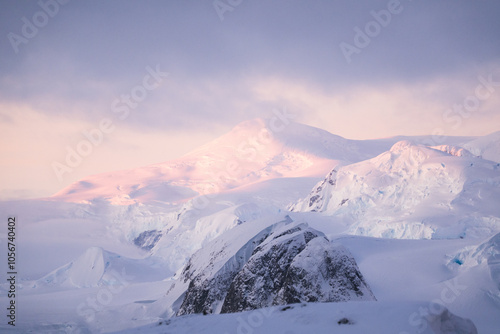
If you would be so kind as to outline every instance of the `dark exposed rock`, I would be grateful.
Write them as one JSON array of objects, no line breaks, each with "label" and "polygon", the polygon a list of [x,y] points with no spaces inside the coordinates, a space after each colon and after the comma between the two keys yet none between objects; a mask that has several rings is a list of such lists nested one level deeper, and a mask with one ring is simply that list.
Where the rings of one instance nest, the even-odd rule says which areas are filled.
[{"label": "dark exposed rock", "polygon": [[343,318],[341,319],[337,322],[339,325],[348,324],[353,324],[353,322],[347,318]]},{"label": "dark exposed rock", "polygon": [[346,249],[340,245],[334,245],[330,243],[324,238],[316,238],[309,243],[306,248],[294,258],[287,272],[286,278],[273,303],[274,304],[288,304],[302,302],[338,302],[356,299],[374,299],[373,295],[367,285],[358,269],[355,261]]},{"label": "dark exposed rock", "polygon": [[255,250],[254,254],[234,279],[223,304],[221,312],[226,313],[250,310],[273,305],[281,305],[304,302],[338,302],[358,299],[373,300],[373,295],[363,278],[353,258],[343,246],[331,244],[321,233],[301,224],[301,229],[291,234],[281,233],[279,238],[269,238],[265,241]]},{"label": "dark exposed rock", "polygon": [[254,237],[217,271],[212,274],[210,269],[211,263],[206,264],[208,269],[194,274],[190,261],[181,277],[186,281],[190,280],[189,286],[177,315],[196,313],[228,313],[254,309],[275,305],[283,305],[302,302],[333,302],[353,300],[375,300],[373,295],[358,269],[355,260],[343,246],[331,244],[322,233],[307,226],[307,224],[291,223],[287,221],[264,230]]},{"label": "dark exposed rock", "polygon": [[258,247],[255,250],[253,255],[234,279],[230,287],[221,310],[222,313],[229,313],[260,308],[273,305],[273,300],[279,290],[283,285],[289,267],[294,258],[305,248],[307,241],[320,235],[303,225],[299,225],[278,233],[277,237],[271,236]]},{"label": "dark exposed rock", "polygon": [[[232,281],[238,272],[250,257],[255,249],[261,242],[267,238],[270,233],[270,229],[265,229],[258,234],[249,241],[232,257],[226,262],[222,268],[218,270],[216,274],[212,276],[209,273],[213,260],[207,264],[206,270],[196,275],[191,271],[192,264],[190,259],[181,276],[184,281],[191,280],[189,287],[177,315],[197,313],[216,313],[226,295]],[[218,255],[215,253],[212,259]]]},{"label": "dark exposed rock", "polygon": [[155,230],[149,230],[143,232],[137,236],[134,240],[134,244],[139,247],[145,250],[151,250],[156,244],[160,239],[163,233],[161,231]]},{"label": "dark exposed rock", "polygon": [[315,195],[310,198],[309,207],[310,207],[322,196],[318,195]]}]

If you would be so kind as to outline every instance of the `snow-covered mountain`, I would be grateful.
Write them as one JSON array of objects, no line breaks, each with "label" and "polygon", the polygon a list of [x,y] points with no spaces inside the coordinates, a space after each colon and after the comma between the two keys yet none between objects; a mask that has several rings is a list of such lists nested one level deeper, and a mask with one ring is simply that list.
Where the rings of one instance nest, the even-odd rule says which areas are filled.
[{"label": "snow-covered mountain", "polygon": [[351,224],[351,233],[379,237],[418,238],[463,237],[467,235],[486,236],[500,229],[500,208],[497,204],[500,197],[500,167],[498,163],[476,157],[465,149],[448,145],[435,147],[416,145],[408,141],[400,141],[389,150],[374,158],[357,163],[333,168],[324,179],[315,186],[309,195],[291,206],[291,211],[320,212]]},{"label": "snow-covered mountain", "polygon": [[256,119],[241,123],[228,133],[176,160],[135,169],[101,174],[84,179],[55,194],[52,199],[77,202],[87,202],[97,199],[103,199],[115,204],[123,204],[144,203],[158,201],[170,203],[181,202],[201,194],[211,194],[257,182],[282,177],[313,176],[324,174],[324,168],[336,162],[359,160],[358,153],[350,150],[345,144],[346,140],[325,131],[289,121],[285,128],[275,128],[270,120]]},{"label": "snow-covered mountain", "polygon": [[177,315],[196,313],[230,313],[256,309],[274,305],[283,305],[304,302],[334,302],[354,300],[371,300],[375,299],[351,255],[344,247],[330,243],[323,233],[309,227],[304,223],[295,223],[287,216],[286,220],[268,227],[253,237],[224,263],[221,259],[228,245],[224,244],[220,249],[210,252],[211,256],[202,262],[206,267],[199,271],[200,264],[195,262],[202,260],[205,250],[198,251],[188,263],[180,279],[185,282],[190,281],[188,289]]},{"label": "snow-covered mountain", "polygon": [[293,225],[277,231],[266,238],[254,251],[252,256],[234,278],[229,288],[221,309],[222,313],[240,312],[275,305],[283,305],[304,302],[343,302],[353,300],[371,300],[375,299],[350,253],[343,247],[339,245],[332,245],[323,234],[304,225]]},{"label": "snow-covered mountain", "polygon": [[[0,211],[17,216],[21,259],[18,264],[19,278],[20,331],[43,333],[164,332],[179,333],[252,332],[273,333],[335,332],[358,333],[498,333],[500,304],[498,254],[500,175],[498,133],[482,137],[447,137],[436,144],[431,136],[403,136],[372,140],[350,140],[288,120],[277,126],[276,119],[257,119],[241,123],[225,135],[176,160],[125,171],[90,176],[46,199],[0,203]],[[1,283],[0,302],[7,302],[8,283]]]},{"label": "snow-covered mountain", "polygon": [[[112,286],[126,284],[123,281],[126,272],[134,274],[133,280],[137,282],[145,281],[145,282],[158,280],[164,278],[166,273],[164,268],[159,267],[151,258],[143,260],[127,258],[105,250],[99,247],[90,247],[81,256],[67,264],[57,269],[33,283],[33,288],[40,289],[49,288],[53,290],[69,288],[84,288],[104,286]],[[133,277],[127,277],[128,280]]]},{"label": "snow-covered mountain", "polygon": [[[53,200],[87,203],[97,200],[104,200],[113,204],[127,205],[137,203],[181,203],[198,195],[217,193],[260,182],[279,178],[312,177],[322,177],[335,164],[348,164],[371,158],[387,150],[396,142],[410,137],[398,137],[374,140],[349,140],[320,129],[287,120],[282,126],[277,127],[272,119],[256,119],[243,122],[234,127],[230,132],[175,160],[134,169],[94,175],[79,181],[51,196]],[[448,137],[446,143],[452,145],[469,141],[470,137]],[[431,136],[411,137],[414,142],[426,142],[431,140]]]}]

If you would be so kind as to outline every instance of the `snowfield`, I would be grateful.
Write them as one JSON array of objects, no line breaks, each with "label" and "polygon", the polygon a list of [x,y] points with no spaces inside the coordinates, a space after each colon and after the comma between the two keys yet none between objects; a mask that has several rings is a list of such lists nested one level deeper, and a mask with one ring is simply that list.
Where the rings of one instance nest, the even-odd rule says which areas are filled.
[{"label": "snowfield", "polygon": [[[17,313],[15,329],[4,320],[0,324],[1,332],[38,333],[333,333],[500,333],[500,136],[496,133],[482,137],[449,137],[437,145],[428,137],[399,137],[361,141],[345,139],[322,130],[289,121],[276,128],[270,120],[258,119],[241,123],[229,133],[176,160],[136,169],[90,176],[48,198],[0,202],[3,219],[17,217]],[[0,286],[0,304],[7,309],[9,284],[4,278]],[[6,231],[0,231],[3,258],[6,259]]]}]

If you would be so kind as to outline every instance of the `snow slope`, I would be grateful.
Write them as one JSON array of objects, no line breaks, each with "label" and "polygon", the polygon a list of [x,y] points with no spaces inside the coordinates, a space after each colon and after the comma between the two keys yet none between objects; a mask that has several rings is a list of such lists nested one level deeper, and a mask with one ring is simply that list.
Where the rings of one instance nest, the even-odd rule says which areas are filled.
[{"label": "snow slope", "polygon": [[160,280],[168,276],[168,272],[157,263],[153,258],[143,259],[130,259],[111,252],[106,251],[99,247],[90,247],[81,256],[67,264],[57,269],[40,279],[36,280],[32,287],[33,289],[52,290],[59,290],[67,288],[87,288],[91,287],[121,285],[120,279],[124,273],[134,273],[133,281],[138,282],[148,282]]},{"label": "snow slope", "polygon": [[464,148],[468,150],[472,153],[485,159],[493,161],[500,163],[500,131],[498,131],[486,136],[484,136],[468,142],[463,145]]},{"label": "snow slope", "polygon": [[436,314],[430,314],[426,316],[418,316],[412,319],[414,326],[410,325],[406,315],[426,306],[425,304],[413,303],[348,302],[342,303],[296,304],[287,306],[271,307],[263,309],[233,314],[212,315],[206,316],[198,315],[176,318],[165,321],[159,321],[154,324],[133,329],[115,332],[123,334],[142,333],[181,333],[226,334],[235,333],[239,334],[254,333],[270,334],[343,333],[359,334],[374,333],[397,333],[401,334],[410,333],[437,334],[478,334],[477,329],[471,321],[457,316],[445,309]]},{"label": "snow slope", "polygon": [[[239,326],[244,334],[244,321],[254,333],[285,333],[327,332],[332,330],[349,333],[433,333],[430,329],[430,323],[426,318],[427,314],[433,317],[446,309],[460,317],[472,320],[480,333],[496,334],[500,324],[498,312],[500,306],[496,306],[486,292],[496,287],[492,281],[487,267],[477,266],[451,268],[447,265],[452,255],[469,246],[477,246],[483,243],[471,243],[471,239],[439,240],[410,240],[382,239],[353,236],[342,236],[333,240],[346,246],[352,253],[361,271],[377,297],[377,301],[363,301],[336,303],[308,303],[303,307],[299,304],[281,311],[282,306],[241,313],[216,315],[192,315],[172,318],[166,312],[166,305],[178,299],[182,291],[175,293],[176,287],[172,288],[173,281],[164,281],[145,283],[126,282],[130,284],[114,296],[107,305],[101,305],[91,319],[77,313],[77,307],[91,298],[96,298],[102,288],[83,288],[43,294],[23,292],[20,296],[19,302],[25,312],[19,315],[24,319],[20,324],[19,330],[31,328],[35,333],[50,333],[48,325],[52,323],[52,334],[57,329],[64,333],[103,333],[118,331],[152,333],[183,333],[187,332],[202,333],[237,333]],[[243,242],[253,228],[244,224],[228,232],[228,236],[218,238],[219,244],[238,238]],[[336,323],[345,316],[355,324],[344,327]],[[207,248],[205,256],[200,251],[200,260],[208,258],[212,248]],[[197,262],[201,267],[209,262]],[[139,329],[125,331],[134,327]],[[130,277],[135,274],[127,272]]]}]

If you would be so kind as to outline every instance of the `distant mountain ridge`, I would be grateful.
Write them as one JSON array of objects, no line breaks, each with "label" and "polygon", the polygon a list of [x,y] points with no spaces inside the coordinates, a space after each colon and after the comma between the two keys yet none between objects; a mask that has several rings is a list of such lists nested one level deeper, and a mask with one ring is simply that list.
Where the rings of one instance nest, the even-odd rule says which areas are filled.
[{"label": "distant mountain ridge", "polygon": [[[290,120],[276,128],[270,119],[253,119],[239,124],[226,134],[177,159],[134,169],[99,174],[87,177],[63,189],[50,198],[69,202],[88,203],[98,200],[120,205],[157,202],[174,204],[184,202],[199,195],[216,193],[263,181],[285,177],[321,177],[335,165],[354,163],[371,158],[387,150],[398,141],[406,139],[416,142],[426,142],[431,140],[431,136],[406,137],[402,136],[373,140],[354,140],[346,139],[317,128],[294,122]],[[446,144],[453,145],[470,141],[471,137],[446,137]]]},{"label": "distant mountain ridge", "polygon": [[101,199],[116,204],[126,204],[153,202],[181,202],[201,194],[214,193],[273,178],[303,176],[320,176],[331,163],[353,157],[346,154],[343,143],[345,139],[332,135],[325,131],[292,122],[282,130],[273,132],[267,119],[256,119],[241,123],[228,133],[178,159],[135,169],[94,175],[73,184],[54,195],[52,199],[77,202],[89,202],[96,199]]}]

